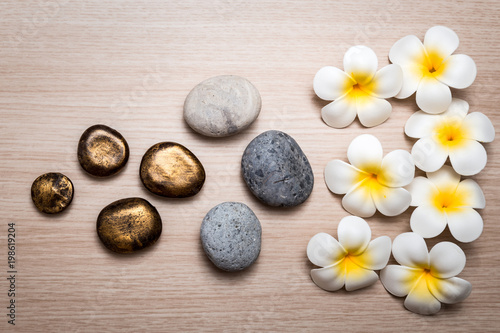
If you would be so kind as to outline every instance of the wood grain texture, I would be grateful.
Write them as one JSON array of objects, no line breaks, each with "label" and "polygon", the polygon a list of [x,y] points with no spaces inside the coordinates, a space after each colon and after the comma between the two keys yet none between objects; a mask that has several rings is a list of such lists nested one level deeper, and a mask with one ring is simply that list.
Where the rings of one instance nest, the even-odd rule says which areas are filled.
[{"label": "wood grain texture", "polygon": [[[422,38],[429,27],[440,24],[448,26],[457,32],[461,41],[458,52],[471,55],[478,67],[478,78],[470,88],[452,93],[469,101],[472,110],[484,112],[500,129],[499,99],[500,7],[496,0],[444,1],[243,1],[165,1],[55,0],[29,1],[5,0],[0,3],[0,240],[0,331],[51,332],[280,331],[496,331],[500,325],[499,250],[500,239],[499,196],[500,147],[497,142],[486,145],[489,160],[486,169],[475,178],[486,194],[487,208],[481,211],[486,226],[481,237],[471,244],[460,244],[467,256],[467,264],[460,276],[473,283],[472,295],[460,305],[446,306],[436,316],[424,317],[405,311],[402,298],[391,297],[380,284],[355,292],[325,292],[311,283],[305,249],[310,238],[320,231],[335,235],[338,222],[347,214],[340,205],[341,197],[331,194],[324,185],[323,170],[327,162],[335,158],[345,160],[348,143],[361,132],[378,135],[386,152],[399,148],[410,149],[414,141],[404,136],[403,125],[416,108],[414,96],[404,101],[391,100],[394,110],[389,120],[376,128],[365,129],[357,122],[342,130],[327,127],[320,118],[320,108],[326,104],[312,92],[312,76],[324,65],[341,66],[344,52],[352,45],[365,44],[377,53],[380,67],[388,63],[387,54],[394,41],[410,33]],[[304,205],[291,209],[268,208],[256,200],[245,186],[239,170],[241,154],[251,139],[267,129],[279,129],[293,136],[310,159],[316,182],[311,197]],[[259,119],[239,136],[212,140],[194,133],[182,120],[182,106],[187,93],[206,77],[231,73],[248,78],[261,92],[263,107]],[[242,201],[252,208],[264,226],[261,257],[249,270],[231,275],[217,270],[206,258],[199,241],[200,222],[210,208],[224,201]],[[158,209],[164,222],[164,232],[156,246],[132,256],[115,255],[102,246],[95,231],[96,218],[102,208],[118,199],[139,196],[148,200]],[[208,177],[200,194],[183,200],[164,199],[150,194],[141,184],[138,173],[141,157],[150,146],[161,141],[177,141],[190,149],[204,164]],[[120,174],[108,179],[94,179],[79,167],[76,151],[79,137],[88,126],[101,123],[117,129],[128,141],[131,155],[128,164]],[[72,206],[59,216],[41,215],[30,201],[30,186],[37,175],[54,170],[70,176],[76,188]],[[14,328],[7,324],[6,238],[8,221],[17,223],[17,324]],[[411,209],[398,217],[386,218],[378,214],[368,220],[374,237],[408,232]],[[427,244],[453,239],[448,231]]]}]

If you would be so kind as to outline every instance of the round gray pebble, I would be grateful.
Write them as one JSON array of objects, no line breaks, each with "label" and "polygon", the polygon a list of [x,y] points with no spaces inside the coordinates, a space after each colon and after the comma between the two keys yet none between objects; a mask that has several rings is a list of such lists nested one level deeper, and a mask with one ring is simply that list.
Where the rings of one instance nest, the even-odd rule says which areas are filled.
[{"label": "round gray pebble", "polygon": [[223,137],[232,135],[242,131],[249,126],[259,115],[261,108],[261,98],[257,89],[245,78],[233,75],[223,75],[210,78],[200,83],[192,89],[186,98],[184,105],[184,118],[187,123],[192,129],[201,134],[211,137]]},{"label": "round gray pebble", "polygon": [[278,206],[285,207],[301,205],[310,195],[312,191],[314,183],[314,177],[310,163],[300,147],[294,139],[286,133],[275,130],[271,130],[261,134],[251,141],[244,152],[241,163],[243,178],[253,194],[263,202],[271,206]]},{"label": "round gray pebble", "polygon": [[261,235],[262,231],[260,222],[254,213],[249,207],[242,203],[236,202],[224,202],[214,207],[208,212],[203,220],[200,231],[201,243],[206,254],[213,264],[219,268],[226,271],[237,271],[245,269],[254,263],[259,255],[261,247]]}]

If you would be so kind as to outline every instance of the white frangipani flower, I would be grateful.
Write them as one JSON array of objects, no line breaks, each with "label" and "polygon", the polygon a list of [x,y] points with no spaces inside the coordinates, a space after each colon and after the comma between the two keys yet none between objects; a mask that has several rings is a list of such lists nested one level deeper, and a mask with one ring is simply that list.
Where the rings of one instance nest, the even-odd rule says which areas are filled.
[{"label": "white frangipani flower", "polygon": [[445,111],[451,103],[452,95],[449,87],[460,89],[466,88],[474,82],[477,72],[475,63],[469,56],[461,54],[452,54],[459,46],[459,38],[453,30],[442,26],[436,26],[429,29],[426,33],[423,45],[418,37],[411,35],[405,37],[396,42],[390,50],[389,57],[392,63],[400,65],[403,71],[403,86],[395,98],[406,98],[410,96],[416,91],[416,101],[419,108],[428,113],[436,114]]},{"label": "white frangipani flower", "polygon": [[364,46],[353,46],[345,53],[343,62],[344,66],[344,71],[336,67],[328,66],[321,68],[314,77],[313,87],[317,96],[323,100],[334,101],[322,108],[322,118],[327,125],[336,128],[343,128],[352,123],[357,115],[362,125],[366,127],[376,126],[387,120],[392,110],[392,105],[385,99],[395,96],[401,89],[403,76],[400,66],[392,64],[384,67],[378,71],[378,58],[371,48]]},{"label": "white frangipani flower", "polygon": [[378,280],[378,276],[374,271],[386,267],[391,251],[391,239],[384,235],[371,241],[371,229],[365,220],[355,216],[347,216],[342,219],[338,226],[338,240],[325,233],[319,233],[312,237],[307,246],[307,256],[312,263],[323,268],[310,270],[312,279],[319,287],[328,291],[335,291],[340,289],[345,285],[345,290],[350,291],[370,286]]},{"label": "white frangipani flower", "polygon": [[415,168],[410,154],[403,150],[395,150],[389,153],[384,158],[382,147],[378,139],[374,135],[364,134],[355,138],[349,146],[347,154],[350,164],[339,160],[330,161],[325,168],[325,183],[334,194],[346,194],[342,200],[343,207],[351,214],[362,217],[369,217],[374,215],[377,210],[387,216],[395,216],[401,214],[409,207],[411,200],[411,194],[402,187],[411,183],[414,177]]},{"label": "white frangipani flower", "polygon": [[450,167],[445,165],[439,171],[427,173],[427,177],[416,177],[410,185],[406,187],[412,195],[411,206],[418,206],[411,215],[410,224],[412,230],[425,238],[430,238],[438,235],[448,226],[454,238],[462,242],[470,242],[475,240],[481,235],[483,228],[483,221],[480,214],[472,208],[485,208],[485,197],[479,185],[473,179],[460,180],[460,176]]},{"label": "white frangipani flower", "polygon": [[428,315],[437,313],[441,307],[441,303],[452,304],[460,302],[469,297],[472,287],[468,281],[456,277],[465,267],[466,258],[464,253],[457,245],[450,242],[442,242],[435,245],[429,253],[424,238],[415,233],[404,233],[397,236],[393,241],[392,252],[395,259],[400,265],[389,265],[380,272],[380,280],[388,292],[399,297],[406,297],[404,304],[407,309],[418,314]]},{"label": "white frangipani flower", "polygon": [[468,176],[477,174],[484,168],[487,162],[487,156],[486,151],[480,142],[493,142],[495,135],[495,129],[487,116],[479,112],[468,113],[469,105],[465,100],[454,98],[448,109],[444,113],[437,115],[432,115],[419,111],[413,114],[408,120],[405,126],[405,133],[410,137],[419,139],[412,148],[412,156],[417,167],[427,172],[432,172],[441,169],[449,155],[451,164],[456,172],[462,175]]}]

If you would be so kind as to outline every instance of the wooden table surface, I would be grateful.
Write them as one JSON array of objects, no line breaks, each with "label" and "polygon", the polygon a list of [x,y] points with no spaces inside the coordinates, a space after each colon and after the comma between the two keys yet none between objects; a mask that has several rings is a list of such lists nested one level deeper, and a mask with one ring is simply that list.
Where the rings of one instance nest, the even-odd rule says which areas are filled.
[{"label": "wooden table surface", "polygon": [[[357,121],[345,129],[332,129],[322,122],[319,109],[327,103],[318,99],[312,89],[312,79],[319,68],[326,65],[341,67],[344,52],[352,45],[363,44],[375,49],[380,67],[387,64],[389,48],[400,38],[412,33],[422,38],[428,28],[443,24],[455,30],[461,39],[458,52],[470,55],[477,63],[478,77],[470,88],[452,93],[470,102],[471,110],[485,113],[499,130],[500,8],[498,1],[322,1],[167,1],[51,0],[31,1],[5,0],[0,3],[0,265],[0,331],[39,332],[60,332],[269,331],[483,331],[499,330],[500,217],[499,196],[500,147],[497,142],[486,145],[489,161],[483,172],[474,177],[486,194],[487,207],[481,211],[485,224],[483,235],[472,244],[459,244],[467,255],[467,264],[460,276],[473,283],[472,295],[460,305],[444,306],[436,316],[419,316],[404,309],[403,299],[390,296],[379,282],[368,288],[354,292],[339,291],[332,293],[321,290],[310,279],[306,247],[310,238],[319,231],[335,235],[339,220],[349,214],[341,207],[341,197],[328,192],[323,177],[324,166],[332,159],[346,159],[347,144],[360,133],[371,133],[379,138],[386,152],[396,149],[410,149],[414,141],[403,134],[404,123],[417,108],[414,97],[402,101],[392,100],[393,112],[389,120],[378,127],[366,129]],[[283,130],[295,138],[309,158],[315,175],[315,187],[307,203],[292,209],[270,208],[259,202],[248,190],[239,172],[242,151],[255,136],[268,129]],[[234,74],[248,78],[261,92],[263,109],[258,119],[249,129],[233,137],[213,140],[194,133],[182,119],[184,97],[201,80],[220,74]],[[199,242],[200,222],[210,208],[224,201],[242,201],[252,208],[263,225],[262,251],[257,262],[248,270],[230,274],[217,270],[206,257]],[[115,255],[102,246],[95,231],[96,218],[102,208],[114,200],[136,196],[143,197],[155,205],[163,218],[164,232],[156,246],[134,255]],[[138,173],[141,157],[150,146],[161,141],[178,141],[196,154],[206,169],[207,179],[201,193],[189,199],[173,200],[151,195],[141,184]],[[124,171],[108,179],[91,178],[80,168],[76,153],[78,139],[85,129],[100,122],[119,130],[128,141],[132,154]],[[30,185],[39,174],[52,171],[62,172],[71,178],[77,191],[69,209],[56,217],[40,214],[30,200]],[[8,324],[7,223],[16,223],[16,327]],[[400,233],[410,231],[409,220],[412,209],[397,217],[388,218],[378,214],[368,219],[374,238],[386,234],[393,239]],[[448,232],[427,242],[430,246],[441,240],[454,240]]]}]

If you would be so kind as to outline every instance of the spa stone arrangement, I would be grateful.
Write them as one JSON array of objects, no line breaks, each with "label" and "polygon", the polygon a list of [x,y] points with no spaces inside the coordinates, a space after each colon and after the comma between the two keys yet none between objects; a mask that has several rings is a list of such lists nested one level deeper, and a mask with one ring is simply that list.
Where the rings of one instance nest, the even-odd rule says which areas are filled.
[{"label": "spa stone arrangement", "polygon": [[[265,204],[272,206],[291,207],[303,203],[312,192],[314,180],[312,169],[307,158],[296,141],[286,133],[273,130],[262,133],[250,142],[243,154],[241,164],[244,180],[253,194]],[[195,86],[186,98],[184,106],[184,120],[195,132],[212,137],[227,137],[243,131],[257,119],[261,109],[261,99],[259,91],[247,79],[232,75],[224,75],[208,79]],[[245,269],[254,263],[260,254],[262,229],[259,219],[246,204],[235,202],[224,202],[211,209],[203,219],[200,230],[200,238],[203,249],[215,266],[226,271],[237,271]],[[147,190],[156,195],[169,198],[187,198],[195,195],[202,189],[206,175],[202,162],[186,147],[176,142],[160,142],[149,148],[142,157],[139,174],[142,183]],[[155,244],[162,234],[162,220],[156,208],[143,198],[124,198],[109,204],[98,215],[96,228],[99,238],[107,249],[117,253],[132,253]],[[90,175],[101,178],[113,176],[123,169],[129,158],[129,147],[125,138],[116,130],[105,125],[99,124],[90,127],[82,134],[78,144],[77,154],[80,165]],[[39,177],[32,185],[32,199],[39,210],[46,213],[58,213],[65,209],[71,201],[74,188],[69,178],[61,174],[50,173]]]},{"label": "spa stone arrangement", "polygon": [[[337,128],[347,127],[357,116],[362,125],[369,128],[385,122],[393,110],[388,98],[407,98],[415,93],[419,110],[409,118],[404,129],[407,136],[418,139],[411,151],[397,150],[386,153],[377,137],[367,133],[356,137],[347,148],[347,162],[337,158],[327,164],[324,171],[326,187],[335,194],[342,195],[342,206],[351,215],[343,218],[337,227],[338,240],[326,233],[318,233],[310,239],[306,251],[310,262],[319,267],[311,271],[312,282],[326,291],[362,289],[380,280],[388,293],[405,298],[404,305],[410,311],[423,315],[436,314],[441,308],[441,303],[452,304],[465,300],[471,292],[472,284],[456,276],[464,269],[466,260],[465,252],[452,241],[439,242],[429,252],[425,239],[438,236],[447,226],[455,240],[466,243],[477,240],[483,231],[483,220],[477,210],[485,207],[485,198],[480,186],[472,179],[461,177],[477,175],[487,164],[487,153],[481,142],[493,142],[495,131],[489,118],[480,112],[469,112],[469,103],[453,97],[450,88],[463,89],[471,85],[476,78],[476,65],[469,56],[455,53],[459,43],[458,36],[449,28],[437,26],[427,30],[423,44],[417,36],[407,36],[396,42],[389,52],[391,64],[378,70],[377,57],[371,48],[359,45],[348,49],[343,60],[344,70],[331,66],[322,67],[313,78],[313,90],[320,99],[331,101],[320,112],[325,125]],[[298,206],[308,199],[314,187],[314,175],[308,159],[297,142],[289,134],[270,129],[255,137],[242,153],[241,166],[242,178],[253,195],[266,205],[276,207]],[[196,132],[209,137],[227,137],[242,132],[255,121],[261,110],[261,96],[256,87],[245,78],[232,75],[223,75],[207,79],[193,88],[184,102],[184,120]],[[261,250],[262,226],[257,216],[245,203],[223,202],[212,208],[200,223],[200,242],[209,260],[219,269],[230,272],[244,270],[256,262]],[[175,142],[160,142],[148,149],[142,157],[139,176],[146,189],[156,195],[169,198],[187,198],[199,193],[207,177],[203,165],[187,147]],[[157,209],[146,200],[138,197],[119,199],[103,208],[97,219],[96,228],[99,238],[107,249],[119,253],[132,253],[156,244],[162,233],[162,221]],[[96,177],[111,177],[123,169],[130,155],[128,143],[118,131],[100,123],[90,127],[81,135],[77,152],[80,165],[89,174]],[[52,172],[39,176],[33,183],[30,194],[35,205],[42,213],[55,214],[64,211],[71,203],[74,191],[73,182],[63,174]],[[411,232],[400,234],[392,241],[387,235],[371,240],[371,228],[366,219],[378,212],[386,216],[399,216],[411,206],[416,207],[410,218]],[[416,166],[426,173],[426,177],[415,177]],[[387,265],[391,254],[399,265]]]}]

